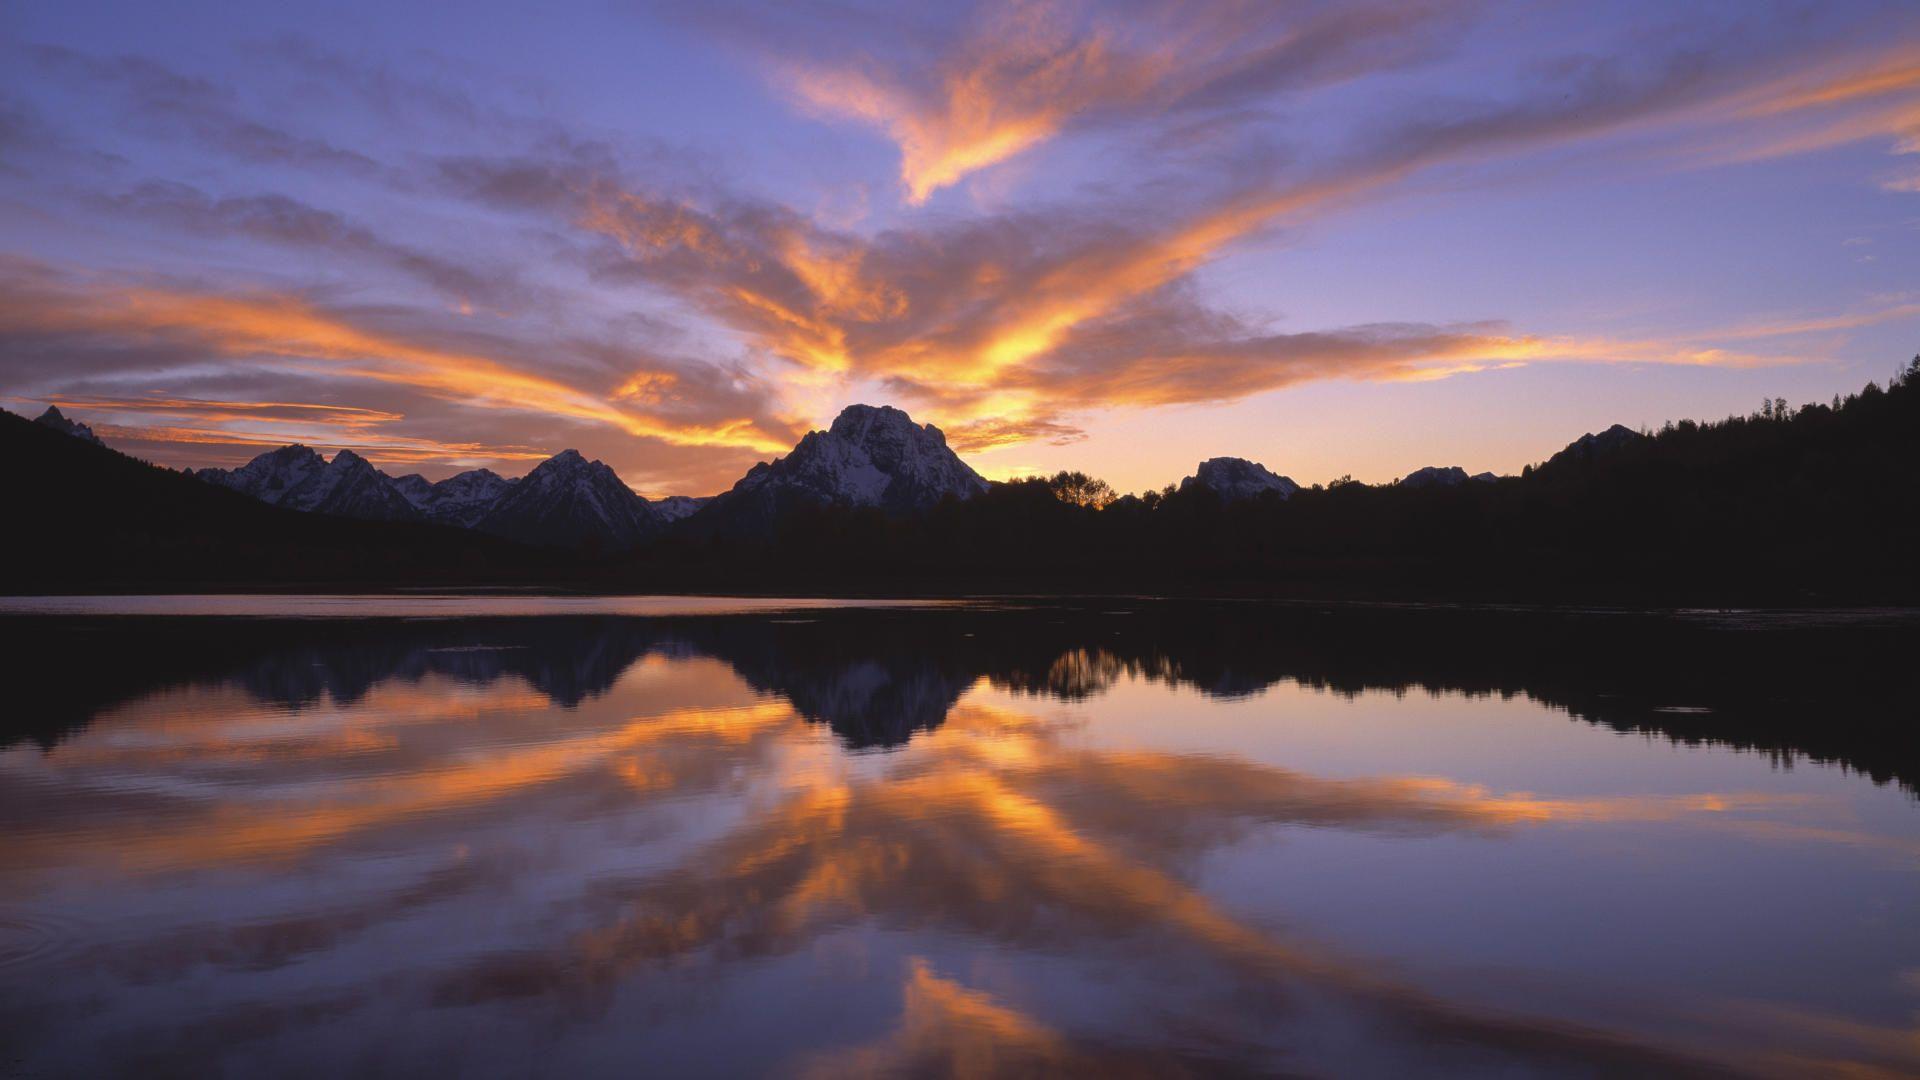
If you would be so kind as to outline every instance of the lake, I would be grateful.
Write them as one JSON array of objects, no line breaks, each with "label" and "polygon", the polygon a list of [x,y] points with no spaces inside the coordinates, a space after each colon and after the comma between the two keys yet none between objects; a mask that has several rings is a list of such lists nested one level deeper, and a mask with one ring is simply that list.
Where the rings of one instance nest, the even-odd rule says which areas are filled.
[{"label": "lake", "polygon": [[1129,600],[875,603],[508,597],[21,599],[0,602],[10,705],[0,750],[0,1075],[1160,1075],[1515,1076],[1920,1074],[1920,812],[1911,613],[1581,612]]}]

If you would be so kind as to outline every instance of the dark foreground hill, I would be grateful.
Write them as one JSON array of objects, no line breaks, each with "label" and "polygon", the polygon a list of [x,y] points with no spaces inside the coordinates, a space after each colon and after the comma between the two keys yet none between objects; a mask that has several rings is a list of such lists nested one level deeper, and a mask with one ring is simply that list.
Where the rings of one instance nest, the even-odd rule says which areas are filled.
[{"label": "dark foreground hill", "polygon": [[0,411],[0,462],[4,462],[6,521],[0,539],[0,589],[9,592],[253,586],[277,588],[472,583],[550,579],[566,568],[553,556],[497,538],[434,525],[366,521],[281,509],[184,474],[147,464],[90,441]]},{"label": "dark foreground hill", "polygon": [[1100,591],[1623,603],[1920,603],[1920,359],[1888,387],[1794,410],[1770,401],[1763,413],[1711,423],[1681,422],[1647,435],[1619,427],[1584,437],[1521,476],[1453,483],[1350,484],[1224,495],[1205,483],[1117,500],[1103,483],[1075,474],[995,485],[980,496],[908,518],[833,506],[788,514],[761,542],[659,545],[632,566],[636,575],[671,567],[682,582],[710,577],[747,587],[806,582],[898,582],[929,591],[975,588],[1044,592]]}]

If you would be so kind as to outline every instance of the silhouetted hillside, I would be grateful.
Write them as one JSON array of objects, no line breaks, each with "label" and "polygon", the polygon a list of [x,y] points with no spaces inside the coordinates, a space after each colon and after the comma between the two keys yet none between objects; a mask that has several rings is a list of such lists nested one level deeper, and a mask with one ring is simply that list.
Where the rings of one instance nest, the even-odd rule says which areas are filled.
[{"label": "silhouetted hillside", "polygon": [[[910,508],[847,504],[829,483],[746,530],[715,530],[707,510],[678,520],[636,552],[610,556],[642,535],[576,538],[573,552],[539,551],[456,528],[295,513],[124,456],[51,427],[0,415],[0,435],[15,511],[2,587],[14,591],[524,583],[611,591],[800,593],[1136,592],[1667,604],[1920,602],[1920,380],[1919,360],[1888,387],[1792,411],[1775,401],[1756,414],[1712,423],[1679,422],[1649,435],[1618,427],[1584,437],[1519,477],[1465,479],[1442,469],[1424,470],[1434,482],[1300,487],[1249,462],[1213,460],[1214,480],[1118,499],[1106,483],[1077,473],[998,484],[964,499],[936,483]],[[529,510],[529,536],[565,523],[560,502]]]},{"label": "silhouetted hillside", "polygon": [[1580,598],[1624,602],[1920,601],[1920,375],[1918,361],[1889,387],[1793,411],[1769,401],[1764,412],[1714,423],[1681,422],[1649,436],[1618,428],[1582,439],[1522,476],[1451,485],[1370,485],[1353,483],[1225,499],[1206,485],[1115,499],[1101,482],[1075,474],[1001,484],[967,502],[948,500],[924,516],[907,518],[829,507],[788,514],[764,541],[715,545],[667,542],[627,568],[634,580],[707,580],[751,587],[889,582],[927,590],[981,588],[1048,592],[1102,590],[1523,599]]},{"label": "silhouetted hillside", "polygon": [[499,539],[434,525],[372,522],[280,509],[189,476],[142,462],[100,445],[0,411],[0,459],[5,465],[8,524],[4,532],[5,560],[0,562],[0,588],[16,593],[46,590],[258,585],[263,586],[452,584],[553,577],[565,568],[557,559]]}]

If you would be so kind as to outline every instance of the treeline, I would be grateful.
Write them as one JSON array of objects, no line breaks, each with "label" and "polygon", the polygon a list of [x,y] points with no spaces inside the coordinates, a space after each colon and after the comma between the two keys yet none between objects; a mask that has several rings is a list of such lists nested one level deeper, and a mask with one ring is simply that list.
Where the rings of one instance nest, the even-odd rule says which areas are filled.
[{"label": "treeline", "polygon": [[1773,399],[1752,416],[1672,423],[1654,433],[1575,446],[1514,478],[1419,488],[1346,482],[1227,504],[1205,488],[1117,497],[1099,480],[1075,473],[999,484],[983,497],[944,504],[921,518],[888,518],[875,511],[835,508],[792,513],[765,540],[724,542],[667,538],[608,571],[644,587],[739,588],[852,587],[972,590],[1238,592],[1295,595],[1736,603],[1920,601],[1920,356],[1884,388],[1871,384],[1857,394],[1795,409]]},{"label": "treeline", "polygon": [[1775,398],[1753,415],[1712,422],[1681,421],[1638,437],[1622,430],[1579,443],[1517,477],[1447,487],[1342,483],[1227,503],[1205,488],[1118,497],[1101,480],[1074,473],[994,485],[987,494],[907,518],[847,507],[787,512],[764,537],[729,541],[677,534],[615,559],[530,548],[480,534],[429,525],[366,522],[281,510],[0,412],[0,452],[9,464],[0,592],[391,588],[518,585],[593,591],[921,594],[1001,592],[1135,592],[1349,598],[1681,604],[1920,603],[1920,357],[1885,387],[1794,409]]}]

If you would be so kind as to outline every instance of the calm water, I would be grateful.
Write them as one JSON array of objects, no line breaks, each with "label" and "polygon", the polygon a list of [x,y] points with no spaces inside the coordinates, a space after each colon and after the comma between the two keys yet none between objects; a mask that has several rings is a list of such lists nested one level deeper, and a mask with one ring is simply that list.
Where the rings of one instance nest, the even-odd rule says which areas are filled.
[{"label": "calm water", "polygon": [[1328,611],[1240,604],[835,609],[818,605],[555,606],[309,598],[296,607],[245,611],[336,618],[100,617],[101,607],[6,618],[12,719],[0,755],[0,1075],[815,1075],[995,1073],[1411,1075],[1920,1072],[1920,804],[1914,797],[1910,625],[1743,629],[1708,620]]}]

